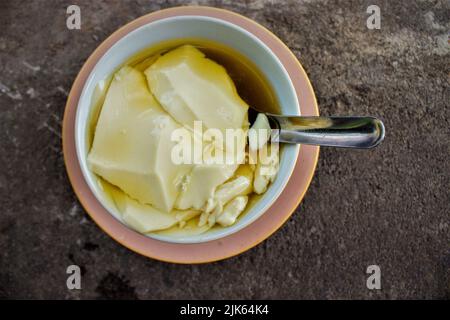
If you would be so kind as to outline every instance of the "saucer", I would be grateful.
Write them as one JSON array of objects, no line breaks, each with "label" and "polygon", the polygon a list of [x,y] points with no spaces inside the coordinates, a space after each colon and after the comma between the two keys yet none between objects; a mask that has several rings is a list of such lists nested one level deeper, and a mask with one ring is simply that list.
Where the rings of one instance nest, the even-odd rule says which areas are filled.
[{"label": "saucer", "polygon": [[133,21],[116,31],[100,45],[88,59],[79,73],[73,85],[69,95],[65,111],[63,125],[63,149],[65,162],[69,178],[73,188],[79,200],[92,219],[108,234],[118,242],[132,250],[145,256],[164,261],[176,263],[205,263],[225,259],[239,254],[255,246],[267,238],[284,224],[295,210],[303,198],[312,179],[319,155],[319,147],[302,145],[300,149],[293,173],[282,193],[262,216],[246,227],[228,236],[208,242],[185,244],[166,242],[150,238],[136,232],[124,225],[111,215],[94,196],[83,176],[77,156],[75,146],[75,118],[79,99],[85,83],[90,73],[98,61],[112,45],[124,36],[135,29],[152,22],[170,17],[183,16],[200,16],[216,18],[236,25],[248,31],[258,38],[273,51],[287,71],[297,94],[300,107],[300,114],[307,116],[315,116],[319,114],[314,92],[307,76],[297,59],[285,44],[269,31],[252,20],[235,13],[226,10],[207,7],[180,7],[163,10],[148,14]]}]

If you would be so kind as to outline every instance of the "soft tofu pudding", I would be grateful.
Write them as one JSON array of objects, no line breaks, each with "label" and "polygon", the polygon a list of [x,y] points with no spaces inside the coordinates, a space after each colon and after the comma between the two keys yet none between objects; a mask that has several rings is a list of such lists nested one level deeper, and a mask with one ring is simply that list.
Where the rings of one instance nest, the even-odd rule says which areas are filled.
[{"label": "soft tofu pudding", "polygon": [[213,227],[225,227],[233,224],[249,205],[249,199],[265,192],[276,176],[278,168],[278,149],[269,139],[270,128],[265,115],[259,114],[252,128],[265,131],[252,139],[248,115],[249,105],[241,98],[228,70],[222,65],[206,56],[202,50],[192,45],[182,45],[171,50],[153,55],[137,65],[129,64],[122,67],[113,75],[105,96],[93,134],[92,145],[87,158],[90,169],[108,186],[112,198],[125,223],[141,233],[157,232],[174,236],[200,234]]}]

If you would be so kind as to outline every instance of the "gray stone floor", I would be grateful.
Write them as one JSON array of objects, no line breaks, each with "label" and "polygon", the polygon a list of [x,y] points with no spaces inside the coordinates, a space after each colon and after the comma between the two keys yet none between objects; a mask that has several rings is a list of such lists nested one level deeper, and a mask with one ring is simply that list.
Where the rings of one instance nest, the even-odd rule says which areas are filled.
[{"label": "gray stone floor", "polygon": [[[271,29],[292,49],[307,71],[315,88],[322,114],[329,115],[371,114],[383,118],[387,129],[386,139],[380,147],[370,151],[323,149],[315,177],[305,199],[290,220],[268,240],[244,254],[218,263],[188,266],[163,263],[140,256],[123,247],[101,232],[79,205],[66,176],[61,147],[61,121],[67,94],[76,75],[85,60],[101,41],[120,26],[146,13],[167,7],[190,3],[183,1],[22,1],[2,0],[0,4],[0,267],[0,296],[4,298],[169,298],[236,298],[347,299],[450,298],[450,270],[449,189],[450,179],[449,90],[450,47],[446,41],[450,26],[450,4],[447,0],[423,1],[275,1],[192,1],[192,3],[222,7],[242,13]],[[80,265],[83,273],[82,291],[67,291],[65,267],[74,263]],[[82,27],[81,31],[69,31],[65,24],[67,6],[75,2],[81,7]],[[372,292],[366,288],[366,266],[378,264],[382,272],[382,290]],[[367,30],[368,4],[379,4],[382,13],[381,30]]]}]

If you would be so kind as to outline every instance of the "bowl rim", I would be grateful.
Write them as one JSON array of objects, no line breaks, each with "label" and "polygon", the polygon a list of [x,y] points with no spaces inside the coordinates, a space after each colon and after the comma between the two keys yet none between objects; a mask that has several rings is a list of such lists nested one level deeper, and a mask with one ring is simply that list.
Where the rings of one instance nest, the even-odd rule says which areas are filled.
[{"label": "bowl rim", "polygon": [[[126,41],[126,37],[130,37],[139,32],[155,27],[159,24],[170,23],[176,23],[195,19],[195,21],[204,21],[222,25],[235,30],[244,35],[253,41],[271,57],[288,83],[288,89],[291,93],[295,101],[294,107],[300,112],[299,101],[291,80],[285,68],[278,58],[261,40],[251,33],[237,25],[231,23],[218,18],[195,15],[181,16],[170,17],[150,22],[139,27],[131,31],[121,38],[101,56],[94,67],[90,72],[86,82],[84,84],[78,103],[75,120],[75,142],[78,160],[80,164],[82,173],[90,189],[94,194],[99,202],[117,219],[123,224],[128,227],[124,221],[120,218],[120,214],[117,209],[112,207],[108,201],[102,196],[101,187],[96,186],[96,179],[86,164],[86,155],[83,149],[84,142],[83,141],[85,135],[80,136],[80,130],[79,126],[83,126],[81,131],[85,132],[87,125],[81,118],[81,110],[80,106],[81,102],[87,95],[88,88],[95,85],[93,79],[100,62],[112,54],[111,51],[120,41]],[[199,243],[211,241],[223,238],[244,228],[253,222],[266,212],[268,208],[272,205],[281,194],[288,182],[294,170],[299,150],[299,145],[290,145],[285,148],[283,157],[280,161],[280,172],[284,173],[277,176],[278,181],[272,183],[271,187],[245,215],[245,217],[229,227],[212,230],[198,235],[178,237],[172,237],[168,235],[160,234],[154,232],[143,234],[146,236],[157,240],[175,243]]]},{"label": "bowl rim", "polygon": [[[216,18],[233,23],[252,33],[271,49],[272,53],[279,58],[289,75],[292,82],[296,82],[296,92],[303,115],[319,115],[316,99],[310,82],[303,68],[294,55],[285,44],[267,29],[248,18],[227,10],[209,7],[195,6],[196,7],[185,6],[161,10],[148,14],[136,19],[117,30],[102,43],[97,48],[86,61],[76,78],[69,95],[64,113],[63,128],[63,149],[64,159],[70,182],[80,202],[87,212],[100,228],[117,241],[132,250],[145,256],[168,262],[183,263],[202,263],[220,260],[239,254],[253,247],[267,238],[281,226],[292,214],[302,199],[312,179],[318,159],[319,147],[313,146],[302,146],[297,161],[294,171],[299,169],[298,163],[302,163],[301,176],[297,195],[292,194],[287,211],[280,213],[278,219],[274,219],[260,223],[265,214],[261,215],[256,221],[234,233],[218,239],[206,242],[183,244],[157,240],[138,233],[125,226],[103,207],[87,186],[78,163],[74,146],[74,116],[82,90],[86,81],[97,62],[109,48],[113,46],[117,41],[130,32],[150,22],[176,16],[204,16]],[[261,233],[253,236],[249,239],[245,240],[242,235],[250,229],[259,229],[254,223],[258,223]],[[276,54],[267,41],[278,49]],[[285,66],[285,61],[289,61],[290,69]],[[222,252],[215,250],[218,246],[223,248]],[[171,250],[170,254],[164,253],[167,249]],[[287,184],[291,184],[292,176]]]}]

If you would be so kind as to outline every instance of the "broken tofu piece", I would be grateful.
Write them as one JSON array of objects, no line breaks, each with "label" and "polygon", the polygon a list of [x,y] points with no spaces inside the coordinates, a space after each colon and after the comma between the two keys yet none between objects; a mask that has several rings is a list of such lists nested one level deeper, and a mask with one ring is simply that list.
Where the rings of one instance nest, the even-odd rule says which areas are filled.
[{"label": "broken tofu piece", "polygon": [[125,209],[122,214],[124,222],[140,232],[145,233],[151,232],[157,230],[161,230],[169,228],[176,224],[178,222],[175,218],[174,213],[169,213],[163,212],[157,209],[150,205],[145,205],[138,202],[128,197],[127,202]]},{"label": "broken tofu piece", "polygon": [[232,177],[235,170],[236,170],[237,166],[216,165],[205,165],[196,165],[189,174],[185,185],[178,198],[175,206],[177,209],[184,210],[191,208],[197,209],[201,209],[208,199],[212,197],[216,188]]},{"label": "broken tofu piece", "polygon": [[218,187],[214,194],[214,196],[207,201],[206,206],[203,212],[200,217],[199,226],[201,226],[207,223],[211,226],[214,225],[216,217],[223,211],[223,206],[231,200],[237,196],[246,194],[251,192],[251,181],[248,177],[244,176],[238,176],[238,177]]},{"label": "broken tofu piece", "polygon": [[279,166],[279,159],[278,150],[271,145],[266,148],[261,149],[258,153],[258,162],[256,166],[254,179],[253,184],[253,189],[255,193],[260,194],[264,193],[267,189],[269,183],[273,182],[278,172]]},{"label": "broken tofu piece", "polygon": [[248,200],[248,196],[238,196],[231,201],[227,204],[225,206],[221,214],[216,218],[216,222],[223,226],[229,226],[235,223],[240,214],[243,212],[247,204]]},{"label": "broken tofu piece", "polygon": [[194,122],[200,120],[208,128],[213,128],[223,130],[227,129],[242,128],[247,121],[248,106],[238,95],[234,84],[224,67],[209,59],[198,49],[190,45],[183,45],[161,56],[145,72],[150,89],[165,110],[179,123],[192,127]]},{"label": "broken tofu piece", "polygon": [[141,72],[129,67],[124,67],[115,74],[108,91],[97,124],[93,144],[88,156],[88,163],[92,171],[114,185],[118,186],[126,193],[133,198],[144,204],[150,204],[159,209],[170,212],[178,195],[176,181],[189,170],[189,166],[174,164],[171,160],[171,151],[176,142],[171,142],[171,133],[180,126],[163,110],[148,90],[145,78]]},{"label": "broken tofu piece", "polygon": [[256,150],[260,149],[269,141],[271,134],[271,128],[268,119],[266,115],[262,113],[258,113],[257,117],[255,121],[251,127],[249,131],[249,150]]},{"label": "broken tofu piece", "polygon": [[218,187],[212,198],[208,199],[207,206],[206,204],[205,212],[211,212],[218,204],[224,205],[233,198],[244,193],[249,191],[249,186],[251,185],[251,181],[248,177],[244,176],[238,176],[238,177]]}]

